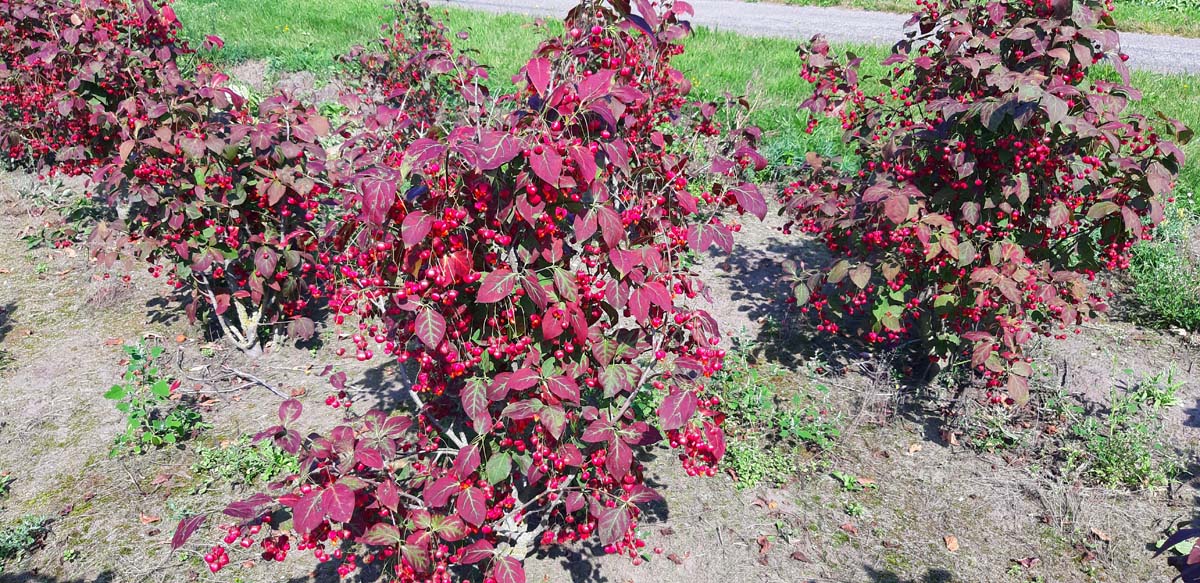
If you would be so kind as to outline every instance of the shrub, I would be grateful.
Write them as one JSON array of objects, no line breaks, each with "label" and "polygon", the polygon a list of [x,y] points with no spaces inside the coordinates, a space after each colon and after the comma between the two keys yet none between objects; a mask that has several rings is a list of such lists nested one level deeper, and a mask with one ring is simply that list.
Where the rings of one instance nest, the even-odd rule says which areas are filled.
[{"label": "shrub", "polygon": [[127,206],[123,222],[95,229],[92,237],[93,253],[103,265],[111,266],[125,251],[148,262],[155,277],[165,272],[175,287],[191,292],[188,314],[194,319],[201,308],[209,309],[229,341],[243,351],[258,351],[264,332],[279,340],[285,332],[298,339],[312,336],[315,323],[305,312],[320,293],[309,288],[316,276],[314,253],[317,249],[319,200],[329,190],[323,178],[326,153],[319,140],[330,132],[328,121],[310,108],[283,94],[263,99],[256,116],[246,109],[243,98],[223,87],[224,75],[202,71],[197,81],[175,77],[168,83],[175,91],[144,93],[123,103],[117,114],[138,121],[120,130],[120,152],[96,173],[97,188],[116,204]]},{"label": "shrub", "polygon": [[[734,109],[689,101],[687,80],[669,64],[687,27],[678,19],[690,10],[681,2],[658,10],[643,2],[638,17],[619,1],[611,9],[589,2],[568,16],[565,36],[546,41],[521,71],[517,92],[492,99],[483,84],[482,68],[446,51],[436,36],[414,49],[388,53],[388,59],[418,60],[385,65],[388,71],[420,71],[432,76],[388,96],[342,148],[349,167],[335,185],[345,207],[328,258],[330,304],[338,324],[358,326],[353,339],[359,360],[383,357],[401,363],[410,413],[390,415],[375,410],[309,440],[294,428],[302,407],[293,400],[280,407],[280,424],[261,433],[289,451],[301,451],[301,473],[274,496],[256,496],[226,511],[244,522],[229,529],[225,542],[264,537],[263,513],[277,503],[290,509],[293,534],[267,530],[264,557],[282,559],[292,543],[324,560],[340,558],[343,576],[368,562],[383,561],[399,581],[467,579],[511,583],[524,580],[522,562],[535,545],[561,544],[596,536],[607,551],[637,557],[642,544],[635,532],[640,504],[655,499],[635,452],[665,440],[678,449],[688,474],[712,474],[725,449],[718,416],[710,410],[705,380],[722,366],[715,321],[695,305],[704,290],[694,274],[680,266],[685,251],[730,246],[735,226],[720,216],[741,209],[763,217],[765,204],[757,189],[739,178],[762,163],[753,148],[758,133],[737,130]],[[229,562],[229,552],[219,544],[205,557],[214,572]],[[394,108],[412,93],[415,102],[433,98],[428,107]],[[428,87],[442,87],[454,95],[420,96]],[[331,378],[343,390],[345,374]]]},{"label": "shrub", "polygon": [[124,351],[128,357],[123,382],[115,385],[103,397],[116,401],[115,408],[126,416],[126,430],[117,438],[112,452],[113,456],[126,449],[140,454],[150,448],[155,448],[176,444],[187,439],[204,426],[199,413],[193,408],[172,399],[173,393],[180,384],[162,373],[154,361],[162,355],[163,347],[150,347],[141,344],[124,346]]},{"label": "shrub", "polygon": [[[817,236],[835,256],[833,264],[810,275],[797,269],[796,301],[821,320],[817,329],[833,333],[856,327],[870,343],[895,344],[913,338],[933,357],[967,356],[997,399],[1027,399],[1030,361],[1021,348],[1035,333],[1062,338],[1095,313],[1105,310],[1105,295],[1092,284],[1103,272],[1128,269],[1131,245],[1151,236],[1184,156],[1177,146],[1158,133],[1147,118],[1126,112],[1140,94],[1131,86],[1116,31],[1097,27],[1108,20],[1108,8],[1095,2],[1051,3],[1020,0],[927,2],[913,20],[914,28],[886,60],[881,93],[869,96],[862,88],[853,54],[845,64],[830,55],[829,45],[819,38],[801,47],[802,76],[816,85],[804,108],[837,116],[862,165],[849,173],[813,155],[802,179],[783,191],[791,227]],[[1091,72],[1106,57],[1120,81],[1108,81]],[[1178,121],[1165,121],[1181,143],[1191,135]]]},{"label": "shrub", "polygon": [[190,52],[185,43],[176,41],[180,25],[169,5],[143,0],[29,0],[0,3],[0,154],[11,163],[36,167],[49,173],[60,172],[71,175],[86,175],[108,156],[114,154],[120,142],[114,137],[121,123],[112,116],[120,103],[153,87],[160,71],[174,66],[175,57]]}]

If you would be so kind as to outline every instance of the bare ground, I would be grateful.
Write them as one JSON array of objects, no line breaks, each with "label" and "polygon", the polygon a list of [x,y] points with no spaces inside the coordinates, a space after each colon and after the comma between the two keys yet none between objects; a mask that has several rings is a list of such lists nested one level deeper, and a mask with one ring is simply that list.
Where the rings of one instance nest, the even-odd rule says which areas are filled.
[{"label": "bare ground", "polygon": [[[643,528],[651,561],[637,567],[624,558],[598,556],[594,547],[573,548],[536,558],[528,566],[532,582],[902,582],[1167,581],[1171,572],[1146,547],[1175,522],[1191,516],[1196,491],[1190,483],[1135,494],[1059,482],[1035,460],[1018,455],[984,455],[946,442],[933,419],[901,407],[900,390],[886,370],[851,349],[794,344],[796,323],[779,299],[787,294],[778,262],[783,257],[820,258],[810,245],[783,237],[771,223],[747,225],[731,258],[705,258],[701,265],[711,281],[715,315],[730,335],[771,346],[767,354],[791,371],[787,383],[832,385],[845,420],[841,444],[818,460],[796,459],[797,478],[781,488],[735,489],[732,477],[685,478],[668,451],[653,452],[652,469],[669,502],[649,509]],[[254,362],[217,349],[192,325],[177,318],[178,308],[162,304],[166,285],[140,272],[128,282],[104,277],[81,252],[28,250],[15,235],[38,223],[16,191],[25,178],[8,174],[0,179],[0,322],[0,466],[17,478],[8,497],[0,500],[0,524],[29,513],[53,518],[49,534],[31,558],[7,566],[0,583],[82,583],[152,581],[302,581],[330,579],[328,571],[298,557],[282,567],[226,570],[217,578],[202,574],[199,542],[172,556],[168,541],[179,514],[220,507],[240,494],[227,488],[194,495],[194,444],[121,461],[107,456],[120,416],[100,395],[121,376],[121,344],[147,337],[168,347],[172,372],[201,404],[211,428],[198,442],[215,443],[266,427],[280,398],[258,386],[230,392],[228,384],[202,382],[225,366],[248,372],[304,400],[318,425],[330,419],[322,402],[328,385],[318,374],[333,359],[328,334],[324,347],[312,350],[281,348]],[[1096,323],[1078,337],[1040,349],[1047,383],[1102,407],[1110,388],[1173,365],[1183,386],[1163,437],[1194,461],[1200,416],[1197,346],[1116,320]],[[386,368],[344,367],[367,401],[385,405],[392,401]],[[858,476],[870,487],[860,494],[843,491],[831,470]],[[815,358],[837,374],[816,375],[805,364]],[[861,507],[858,517],[844,511],[850,502]],[[212,540],[212,530],[202,530],[196,541]]]}]

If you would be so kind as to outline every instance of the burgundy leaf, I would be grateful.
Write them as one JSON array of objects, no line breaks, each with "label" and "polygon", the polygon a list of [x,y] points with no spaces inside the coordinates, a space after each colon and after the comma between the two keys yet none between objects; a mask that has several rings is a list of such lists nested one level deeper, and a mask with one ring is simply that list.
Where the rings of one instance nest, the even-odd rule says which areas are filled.
[{"label": "burgundy leaf", "polygon": [[419,310],[415,319],[416,335],[425,345],[431,349],[436,349],[445,335],[446,329],[446,323],[442,315],[433,309],[426,308]]},{"label": "burgundy leaf", "polygon": [[512,292],[514,288],[516,278],[510,270],[502,268],[487,274],[483,279],[476,300],[481,303],[493,303],[498,302],[508,297]]},{"label": "burgundy leaf", "polygon": [[460,492],[456,501],[456,509],[463,520],[475,526],[481,526],[486,518],[487,502],[486,496],[482,490],[478,488],[471,487]]},{"label": "burgundy leaf", "polygon": [[530,158],[531,167],[536,175],[547,183],[557,187],[562,176],[563,164],[562,156],[559,153],[553,146],[540,146],[534,147],[534,152]]},{"label": "burgundy leaf", "polygon": [[432,229],[433,221],[430,217],[421,211],[417,210],[407,214],[402,222],[401,229],[401,236],[402,240],[406,246],[412,247],[423,241]]},{"label": "burgundy leaf", "polygon": [[208,516],[204,514],[200,514],[183,518],[178,524],[171,541],[171,550],[177,550],[184,545],[205,521]]},{"label": "burgundy leaf", "polygon": [[435,481],[428,484],[423,492],[423,498],[428,505],[432,508],[439,508],[445,506],[452,495],[460,490],[459,481],[454,475],[447,474]]},{"label": "burgundy leaf", "polygon": [[278,417],[283,425],[285,426],[298,420],[303,410],[303,406],[301,402],[295,399],[288,399],[281,403],[278,410]]},{"label": "burgundy leaf", "polygon": [[529,61],[526,66],[526,73],[529,80],[539,96],[545,97],[548,93],[550,85],[552,72],[550,61],[544,58],[536,58]]},{"label": "burgundy leaf", "polygon": [[321,507],[323,512],[336,522],[343,523],[350,521],[353,515],[355,506],[355,495],[353,490],[345,484],[339,483],[334,483],[324,489],[321,494]]},{"label": "burgundy leaf", "polygon": [[611,545],[623,539],[629,530],[631,522],[627,509],[622,506],[614,508],[604,508],[597,515],[597,527],[596,532],[601,545]]},{"label": "burgundy leaf", "polygon": [[664,430],[672,430],[682,428],[691,418],[697,409],[697,399],[695,394],[691,391],[672,389],[658,409],[658,414],[661,420],[660,426]]},{"label": "burgundy leaf", "polygon": [[526,575],[521,561],[511,556],[507,556],[494,560],[492,567],[492,576],[497,583],[526,583]]},{"label": "burgundy leaf", "polygon": [[481,458],[477,445],[471,444],[459,450],[459,451],[453,462],[453,469],[455,474],[461,479],[466,479],[480,466]]}]

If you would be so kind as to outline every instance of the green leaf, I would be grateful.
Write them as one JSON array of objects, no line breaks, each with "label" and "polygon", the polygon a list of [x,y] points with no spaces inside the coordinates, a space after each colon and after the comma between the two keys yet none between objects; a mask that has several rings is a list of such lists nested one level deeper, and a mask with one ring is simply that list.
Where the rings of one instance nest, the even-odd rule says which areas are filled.
[{"label": "green leaf", "polygon": [[495,485],[506,479],[510,476],[512,465],[512,461],[510,455],[506,453],[493,456],[489,459],[486,465],[484,474],[489,484]]},{"label": "green leaf", "polygon": [[151,386],[151,392],[156,396],[162,398],[167,398],[170,394],[170,385],[166,380],[160,379]]},{"label": "green leaf", "polygon": [[125,398],[127,394],[126,388],[122,385],[115,385],[104,394],[104,398],[114,400],[120,400]]}]

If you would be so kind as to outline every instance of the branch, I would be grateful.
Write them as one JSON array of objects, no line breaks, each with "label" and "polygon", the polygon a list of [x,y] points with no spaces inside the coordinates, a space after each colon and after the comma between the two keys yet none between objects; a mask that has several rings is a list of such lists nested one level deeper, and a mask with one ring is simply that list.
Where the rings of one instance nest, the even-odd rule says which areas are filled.
[{"label": "branch", "polygon": [[255,376],[227,366],[222,366],[225,371],[242,378],[248,381],[252,384],[257,384],[267,389],[282,399],[287,399],[290,397],[285,394],[264,380]]}]

